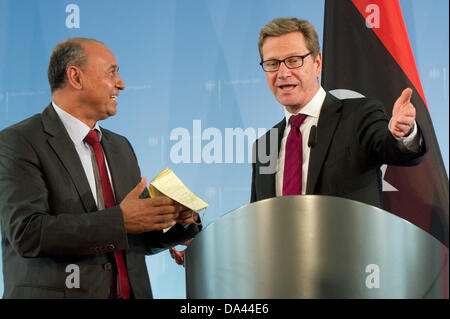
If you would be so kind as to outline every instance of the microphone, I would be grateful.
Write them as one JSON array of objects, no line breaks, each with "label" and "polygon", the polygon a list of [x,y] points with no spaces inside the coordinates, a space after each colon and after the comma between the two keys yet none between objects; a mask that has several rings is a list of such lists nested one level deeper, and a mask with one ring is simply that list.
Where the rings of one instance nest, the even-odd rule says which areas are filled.
[{"label": "microphone", "polygon": [[316,145],[317,141],[317,128],[314,124],[311,128],[308,141],[308,147],[312,148],[313,147]]}]

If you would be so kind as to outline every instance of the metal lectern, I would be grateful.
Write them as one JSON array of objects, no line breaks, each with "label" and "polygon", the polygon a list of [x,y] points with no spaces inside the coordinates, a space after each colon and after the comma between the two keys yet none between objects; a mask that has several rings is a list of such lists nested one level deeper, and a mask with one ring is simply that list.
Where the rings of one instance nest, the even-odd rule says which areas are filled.
[{"label": "metal lectern", "polygon": [[185,261],[187,298],[383,298],[448,298],[448,249],[432,236],[414,225],[384,210],[355,201],[336,197],[312,195],[271,198],[243,206],[220,217],[198,234],[188,247]]}]

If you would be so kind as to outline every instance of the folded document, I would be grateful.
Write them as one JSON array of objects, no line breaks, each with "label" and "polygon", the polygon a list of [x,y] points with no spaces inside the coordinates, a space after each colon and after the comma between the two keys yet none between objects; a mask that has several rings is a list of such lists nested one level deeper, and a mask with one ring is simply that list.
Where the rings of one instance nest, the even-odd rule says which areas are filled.
[{"label": "folded document", "polygon": [[[205,209],[209,204],[196,195],[188,188],[182,182],[175,174],[171,169],[167,168],[157,176],[150,182],[149,187],[150,196],[152,197],[162,196],[166,196],[174,200],[188,208],[196,212]],[[171,228],[168,228],[163,230],[165,232]]]}]

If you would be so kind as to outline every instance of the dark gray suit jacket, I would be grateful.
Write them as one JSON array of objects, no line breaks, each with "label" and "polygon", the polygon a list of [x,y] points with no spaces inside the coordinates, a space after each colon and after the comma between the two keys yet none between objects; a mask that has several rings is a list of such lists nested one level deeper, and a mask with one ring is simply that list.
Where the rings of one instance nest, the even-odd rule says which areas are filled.
[{"label": "dark gray suit jacket", "polygon": [[[123,199],[140,181],[140,172],[135,154],[127,139],[102,128],[102,144],[110,168],[117,206],[98,211],[86,176],[77,152],[68,134],[53,107],[49,105],[43,112],[10,127],[0,132],[0,215],[2,235],[4,298],[107,298],[113,277],[111,266],[115,267],[113,250],[125,250],[125,258],[133,296],[137,298],[151,298],[152,294],[144,255],[157,252],[193,237],[200,229],[194,225],[184,226],[177,224],[164,235],[161,230],[135,235],[127,235],[121,211],[118,205]],[[65,268],[72,263],[80,268],[80,288],[68,288],[65,281],[72,272]],[[147,189],[141,196],[148,197]]]},{"label": "dark gray suit jacket", "polygon": [[[422,161],[427,149],[422,130],[418,127],[422,140],[421,149],[417,152],[408,151],[393,137],[388,128],[389,120],[381,103],[377,101],[364,98],[339,100],[327,92],[321,111],[317,127],[317,144],[311,148],[310,155],[306,190],[306,194],[330,195],[352,199],[382,208],[382,174],[380,168],[382,164],[409,166],[416,165]],[[264,163],[258,155],[259,144],[266,148],[265,153],[270,154],[270,134],[275,134],[275,139],[278,143],[278,151],[271,155],[273,160],[277,159],[283,134],[286,124],[284,118],[255,143],[251,195],[251,202],[276,196],[275,189],[275,174],[261,174],[261,168],[266,167],[269,163]]]}]

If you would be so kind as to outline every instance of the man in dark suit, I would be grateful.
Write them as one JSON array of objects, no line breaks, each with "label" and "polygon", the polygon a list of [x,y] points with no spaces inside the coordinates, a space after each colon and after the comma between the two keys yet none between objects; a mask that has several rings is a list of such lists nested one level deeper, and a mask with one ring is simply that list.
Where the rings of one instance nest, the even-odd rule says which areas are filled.
[{"label": "man in dark suit", "polygon": [[[0,132],[0,207],[5,298],[151,298],[152,294],[144,255],[155,253],[192,238],[199,230],[197,214],[166,197],[149,198],[145,177],[141,177],[135,153],[126,138],[99,127],[98,122],[116,113],[116,98],[125,85],[119,76],[117,63],[111,51],[100,42],[92,39],[72,38],[57,44],[50,59],[48,73],[52,94],[52,102],[43,112],[5,129]],[[173,226],[166,234],[161,230]],[[94,138],[93,142],[87,139],[88,135]]]},{"label": "man in dark suit", "polygon": [[426,145],[420,128],[415,121],[415,109],[410,100],[412,89],[405,89],[394,105],[392,118],[389,120],[382,105],[378,101],[364,98],[339,100],[323,90],[318,81],[322,66],[322,59],[317,33],[314,28],[308,21],[291,18],[277,18],[262,28],[259,40],[259,47],[262,68],[265,72],[269,87],[280,104],[285,107],[285,118],[255,143],[251,196],[252,202],[277,196],[301,194],[317,194],[343,197],[382,207],[382,173],[380,169],[382,164],[399,165],[417,165],[426,153]]}]

